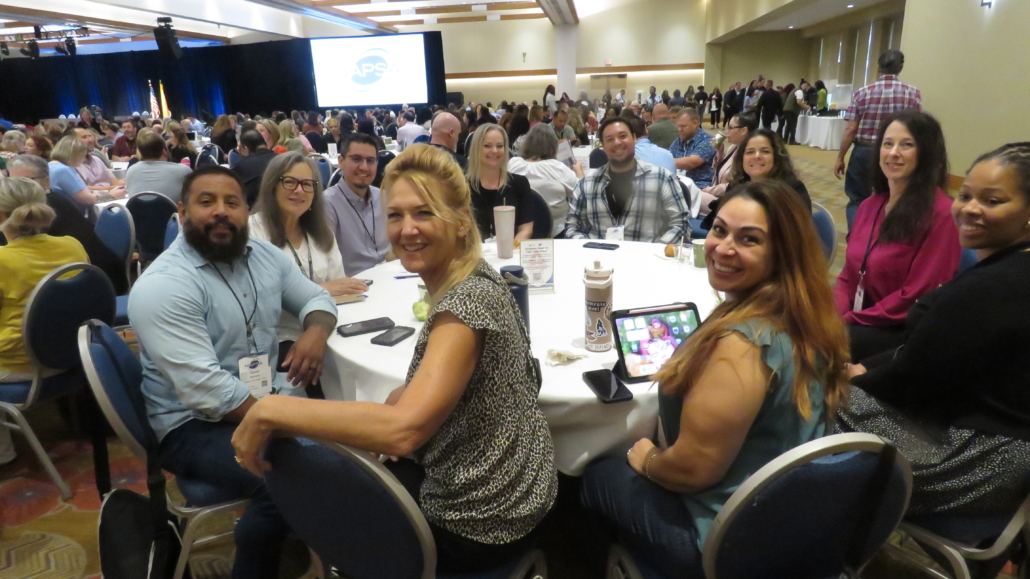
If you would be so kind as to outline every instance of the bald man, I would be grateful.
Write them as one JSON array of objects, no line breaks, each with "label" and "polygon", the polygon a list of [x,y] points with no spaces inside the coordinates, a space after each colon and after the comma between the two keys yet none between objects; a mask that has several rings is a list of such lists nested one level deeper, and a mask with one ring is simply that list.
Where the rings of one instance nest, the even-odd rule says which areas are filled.
[{"label": "bald man", "polygon": [[647,129],[648,138],[652,144],[668,150],[672,143],[678,136],[678,130],[676,124],[672,121],[670,112],[668,106],[664,104],[656,104],[652,112],[652,123]]},{"label": "bald man", "polygon": [[447,112],[441,112],[436,115],[431,126],[431,133],[430,144],[448,151],[464,171],[467,165],[467,160],[464,156],[460,155],[455,152],[461,129],[461,125],[458,119],[453,115]]}]

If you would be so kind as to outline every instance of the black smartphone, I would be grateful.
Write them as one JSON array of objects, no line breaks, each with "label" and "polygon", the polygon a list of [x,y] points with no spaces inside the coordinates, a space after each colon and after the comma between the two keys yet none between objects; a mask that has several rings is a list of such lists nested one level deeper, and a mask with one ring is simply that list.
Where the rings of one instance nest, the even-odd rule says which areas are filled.
[{"label": "black smartphone", "polygon": [[610,250],[615,250],[620,246],[617,244],[611,243],[589,242],[583,245],[584,248],[592,248]]},{"label": "black smartphone", "polygon": [[384,346],[392,346],[406,339],[414,333],[415,329],[411,327],[401,326],[397,326],[389,330],[372,338],[371,343]]},{"label": "black smartphone", "polygon": [[374,280],[366,279],[365,280],[361,280],[367,285],[365,286],[370,286],[372,285]]},{"label": "black smartphone", "polygon": [[632,400],[633,396],[632,393],[611,370],[605,369],[583,372],[583,379],[595,394],[600,401],[607,404]]},{"label": "black smartphone", "polygon": [[381,332],[392,328],[396,325],[390,318],[385,317],[368,320],[342,325],[337,328],[338,334],[343,337],[350,337],[373,332]]}]

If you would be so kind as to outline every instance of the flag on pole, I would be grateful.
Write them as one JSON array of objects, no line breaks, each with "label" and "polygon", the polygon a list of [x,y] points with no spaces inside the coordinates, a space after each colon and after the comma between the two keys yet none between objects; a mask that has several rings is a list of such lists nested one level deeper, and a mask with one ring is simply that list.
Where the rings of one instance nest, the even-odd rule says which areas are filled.
[{"label": "flag on pole", "polygon": [[167,102],[163,86],[163,82],[159,80],[160,103],[163,118],[171,118],[171,114]]},{"label": "flag on pole", "polygon": [[151,114],[151,118],[155,120],[161,118],[160,110],[158,102],[152,84],[150,80],[148,80],[149,95],[150,99]]}]

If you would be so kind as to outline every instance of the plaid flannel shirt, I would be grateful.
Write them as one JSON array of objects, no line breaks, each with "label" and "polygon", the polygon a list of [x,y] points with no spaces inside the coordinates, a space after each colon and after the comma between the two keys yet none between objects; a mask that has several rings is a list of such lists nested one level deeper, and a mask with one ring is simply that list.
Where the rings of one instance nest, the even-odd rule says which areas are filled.
[{"label": "plaid flannel shirt", "polygon": [[682,194],[682,190],[675,176],[666,169],[636,160],[635,192],[620,220],[615,220],[607,203],[606,190],[610,182],[609,168],[607,164],[586,176],[577,185],[567,218],[567,237],[574,239],[605,239],[607,228],[625,224],[624,236],[625,240],[667,243],[673,243],[682,236],[689,239],[690,227],[687,219],[689,208]]},{"label": "plaid flannel shirt", "polygon": [[921,93],[916,87],[900,82],[896,75],[884,75],[872,84],[864,87],[854,93],[851,103],[844,115],[845,120],[859,119],[859,125],[855,140],[864,144],[875,143],[880,123],[890,115],[896,112],[909,109],[921,110]]}]

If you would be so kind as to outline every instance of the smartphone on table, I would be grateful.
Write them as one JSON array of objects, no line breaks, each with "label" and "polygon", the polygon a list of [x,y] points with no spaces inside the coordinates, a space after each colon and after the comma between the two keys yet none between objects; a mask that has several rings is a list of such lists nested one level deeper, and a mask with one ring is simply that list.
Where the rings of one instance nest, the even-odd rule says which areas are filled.
[{"label": "smartphone on table", "polygon": [[632,393],[612,371],[607,369],[601,369],[583,373],[583,379],[601,402],[608,404],[632,400],[633,396]]},{"label": "smartphone on table", "polygon": [[385,317],[368,320],[341,325],[337,329],[338,334],[342,337],[351,337],[368,333],[381,332],[392,328],[396,325],[390,318]]},{"label": "smartphone on table", "polygon": [[397,326],[389,330],[372,338],[371,343],[384,346],[392,346],[406,339],[415,332],[415,328],[404,326]]}]

